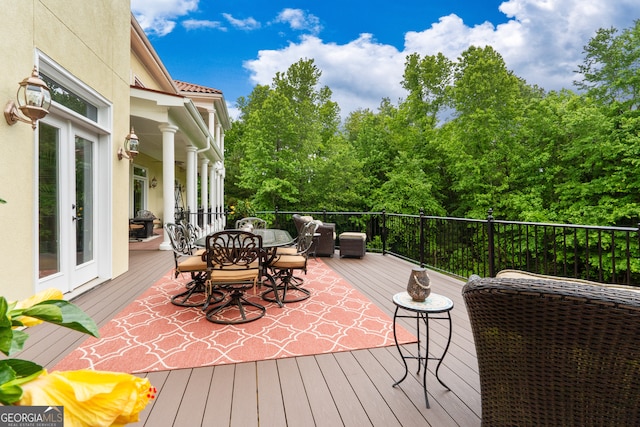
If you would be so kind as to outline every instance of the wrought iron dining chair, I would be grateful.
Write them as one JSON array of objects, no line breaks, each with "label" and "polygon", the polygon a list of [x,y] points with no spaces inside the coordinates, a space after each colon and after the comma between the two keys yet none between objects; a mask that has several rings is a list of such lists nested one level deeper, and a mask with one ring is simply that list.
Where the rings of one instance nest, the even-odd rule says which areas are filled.
[{"label": "wrought iron dining chair", "polygon": [[246,217],[236,221],[235,225],[235,229],[242,230],[247,228],[252,230],[255,229],[266,229],[266,220],[256,217]]},{"label": "wrought iron dining chair", "polygon": [[298,302],[306,299],[310,297],[310,291],[302,286],[304,282],[302,278],[295,276],[295,271],[301,271],[306,274],[309,252],[313,242],[314,234],[318,227],[318,222],[311,221],[305,224],[297,238],[296,249],[296,253],[277,252],[275,256],[268,266],[271,272],[270,276],[272,279],[272,288],[262,293],[262,298],[268,301],[276,302],[281,306],[285,303]]},{"label": "wrought iron dining chair", "polygon": [[187,241],[191,248],[191,252],[195,255],[201,255],[205,252],[204,248],[198,247],[195,243],[198,238],[203,234],[204,234],[202,230],[198,225],[183,219],[180,223],[186,231]]},{"label": "wrought iron dining chair", "polygon": [[[207,274],[207,266],[206,262],[203,258],[202,253],[198,254],[194,253],[195,247],[190,244],[187,230],[182,225],[173,223],[167,223],[164,227],[170,241],[174,255],[174,269],[176,278],[181,274],[188,273],[192,279],[185,285],[186,290],[171,297],[171,302],[175,305],[187,307],[194,307],[203,306],[209,299],[205,300],[205,281]],[[211,302],[217,302],[222,301],[223,295],[221,292],[217,292],[209,296]]]},{"label": "wrought iron dining chair", "polygon": [[248,299],[245,293],[250,289],[255,289],[262,282],[264,253],[262,243],[262,237],[253,233],[240,230],[225,230],[206,236],[206,250],[207,270],[206,289],[207,295],[211,295],[217,290],[222,290],[227,292],[226,300],[208,309],[209,303],[205,304],[206,318],[212,322],[222,324],[237,324],[250,322],[263,317],[267,309],[262,305]]}]

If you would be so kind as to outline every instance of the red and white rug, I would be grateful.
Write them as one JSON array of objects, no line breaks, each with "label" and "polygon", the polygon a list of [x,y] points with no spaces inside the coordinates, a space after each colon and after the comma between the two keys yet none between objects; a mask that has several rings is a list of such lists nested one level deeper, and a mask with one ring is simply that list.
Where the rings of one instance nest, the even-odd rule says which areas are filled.
[{"label": "red and white rug", "polygon": [[[238,325],[221,325],[208,322],[200,308],[179,307],[171,304],[170,297],[182,291],[187,277],[174,279],[171,272],[166,275],[101,329],[99,339],[90,338],[55,366],[54,370],[90,369],[134,373],[180,369],[346,351],[394,345],[392,319],[320,260],[310,260],[307,275],[303,276],[306,288],[311,290],[312,297],[304,301],[287,304],[282,308],[262,300],[258,295],[252,297],[267,307],[267,315],[256,321]],[[399,343],[415,342],[416,338],[402,327],[397,329]]]}]

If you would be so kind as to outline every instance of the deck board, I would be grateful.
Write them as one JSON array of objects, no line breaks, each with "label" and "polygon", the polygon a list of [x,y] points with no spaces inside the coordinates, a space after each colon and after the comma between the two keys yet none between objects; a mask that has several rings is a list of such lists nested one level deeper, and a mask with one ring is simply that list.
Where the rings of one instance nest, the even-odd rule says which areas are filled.
[{"label": "deck board", "polygon": [[[315,424],[309,400],[305,391],[305,387],[296,358],[286,358],[277,361],[278,370],[280,375],[280,381],[284,407],[287,418],[287,422],[291,425],[298,425],[302,426]],[[271,390],[271,392],[276,392],[276,390]]]},{"label": "deck board", "polygon": [[260,416],[261,424],[266,425],[283,426],[287,424],[280,379],[278,366],[276,360],[262,361],[257,363],[258,375],[258,406],[260,409]]},{"label": "deck board", "polygon": [[339,412],[335,405],[334,398],[325,380],[323,371],[320,368],[315,357],[308,356],[297,358],[299,368],[305,387],[306,396],[314,416],[315,426],[320,427],[330,427],[343,424]]},{"label": "deck board", "polygon": [[[454,300],[452,344],[440,370],[440,377],[452,390],[448,391],[434,378],[435,362],[429,362],[427,380],[431,409],[425,407],[421,375],[416,375],[417,361],[410,361],[409,376],[397,388],[391,385],[404,374],[404,367],[395,346],[321,355],[139,374],[147,377],[158,390],[157,398],[141,413],[140,422],[132,425],[153,427],[218,426],[346,426],[363,427],[368,425],[381,427],[429,425],[436,427],[459,426],[472,427],[480,425],[480,391],[476,357],[470,325],[461,294],[463,282],[440,273],[429,271],[432,290]],[[129,271],[73,299],[101,327],[172,268],[173,256],[170,252],[160,251],[136,243],[131,245]],[[390,296],[405,289],[412,264],[391,256],[368,253],[362,258],[340,258],[337,253],[333,258],[319,258],[337,272],[392,318],[395,308]],[[29,329],[30,337],[23,352],[15,356],[36,361],[49,369],[86,339],[86,335],[45,324]],[[430,349],[438,355],[446,343],[447,327],[443,322],[431,321]],[[415,322],[401,318],[400,324],[415,334]],[[416,353],[415,344],[404,346],[405,350]]]}]

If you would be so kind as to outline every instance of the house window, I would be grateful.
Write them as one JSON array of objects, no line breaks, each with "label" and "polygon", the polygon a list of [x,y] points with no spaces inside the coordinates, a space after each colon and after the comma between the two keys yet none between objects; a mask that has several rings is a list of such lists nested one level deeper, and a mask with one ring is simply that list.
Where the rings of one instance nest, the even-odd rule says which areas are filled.
[{"label": "house window", "polygon": [[147,209],[148,180],[148,172],[145,168],[133,165],[133,199],[131,216],[135,217],[138,211]]},{"label": "house window", "polygon": [[43,73],[40,73],[40,77],[46,82],[51,92],[52,100],[93,121],[98,122],[98,108],[75,93],[54,80]]}]

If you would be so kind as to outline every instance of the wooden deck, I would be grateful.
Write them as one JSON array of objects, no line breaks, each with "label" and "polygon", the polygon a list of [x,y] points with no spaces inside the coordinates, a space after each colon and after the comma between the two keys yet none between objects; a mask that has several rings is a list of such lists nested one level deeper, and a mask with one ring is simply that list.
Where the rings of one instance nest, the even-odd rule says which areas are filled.
[{"label": "wooden deck", "polygon": [[[404,368],[395,347],[390,347],[276,360],[149,373],[148,377],[158,390],[157,398],[142,412],[140,422],[133,425],[155,427],[236,426],[240,427],[263,426],[283,427],[334,426],[432,426],[436,427],[457,426],[471,427],[480,425],[481,404],[477,363],[469,322],[461,295],[462,282],[435,272],[429,272],[433,291],[447,296],[454,301],[452,344],[440,370],[440,378],[452,389],[448,392],[434,377],[436,362],[430,361],[427,380],[431,409],[425,407],[421,376],[416,376],[417,362],[410,361],[410,375],[398,388],[391,385],[403,375]],[[170,269],[173,263],[173,253],[155,250],[161,239],[145,243],[130,244],[130,270],[119,277],[77,297],[73,300],[102,326]],[[405,289],[411,265],[394,257],[368,253],[363,259],[321,258],[392,317],[395,307],[391,301],[391,295]],[[16,356],[32,360],[50,368],[81,343],[87,336],[44,324],[31,328],[25,351]],[[436,355],[441,354],[447,331],[445,322],[431,321],[431,348]],[[415,334],[415,322],[405,321],[403,325]],[[415,344],[406,348],[415,353]]]}]

